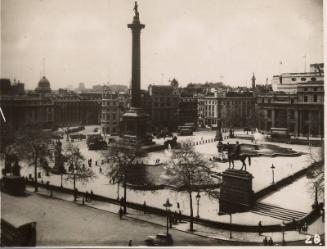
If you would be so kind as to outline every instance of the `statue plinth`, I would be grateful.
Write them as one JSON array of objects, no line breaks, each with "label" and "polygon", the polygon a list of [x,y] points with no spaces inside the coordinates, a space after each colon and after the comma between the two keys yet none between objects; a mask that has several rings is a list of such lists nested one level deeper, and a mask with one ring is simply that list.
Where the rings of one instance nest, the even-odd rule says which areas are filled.
[{"label": "statue plinth", "polygon": [[219,211],[225,213],[245,212],[252,208],[254,204],[254,193],[252,187],[252,183],[253,175],[246,171],[237,170],[233,169],[228,169],[222,173],[222,183],[220,191],[219,206]]}]

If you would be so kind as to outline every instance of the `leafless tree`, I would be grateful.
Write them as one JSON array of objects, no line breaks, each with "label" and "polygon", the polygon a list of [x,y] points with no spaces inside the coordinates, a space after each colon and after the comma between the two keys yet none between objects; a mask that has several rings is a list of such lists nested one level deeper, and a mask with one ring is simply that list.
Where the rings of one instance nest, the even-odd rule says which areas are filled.
[{"label": "leafless tree", "polygon": [[108,177],[113,184],[117,184],[118,192],[119,197],[119,188],[120,184],[123,184],[124,192],[123,210],[126,215],[127,209],[126,205],[127,195],[127,191],[128,173],[131,169],[133,167],[133,163],[137,157],[137,153],[138,151],[137,146],[135,147],[124,146],[118,141],[115,143],[110,145],[107,151],[104,152],[103,155],[108,161],[108,167],[105,172],[106,177]]},{"label": "leafless tree", "polygon": [[315,194],[315,202],[317,202],[317,197],[320,196],[324,196],[324,148],[323,144],[319,149],[317,155],[314,155],[311,145],[309,148],[309,155],[313,162],[312,165],[313,167],[308,171],[307,176],[311,181],[311,187],[313,190]]},{"label": "leafless tree", "polygon": [[51,138],[50,132],[35,128],[30,127],[28,128],[24,127],[16,133],[15,144],[16,149],[17,147],[18,154],[21,159],[27,160],[29,166],[34,166],[34,172],[35,192],[39,191],[38,190],[37,179],[37,169],[42,168],[49,171],[48,160],[52,160],[53,151],[54,147]]},{"label": "leafless tree", "polygon": [[85,184],[96,177],[92,169],[86,166],[83,162],[84,162],[84,158],[79,149],[79,148],[70,142],[68,142],[64,149],[64,154],[65,160],[68,165],[68,172],[65,178],[66,178],[67,181],[72,181],[74,190],[76,189],[76,182],[78,181],[82,183],[83,184]]},{"label": "leafless tree", "polygon": [[[190,231],[193,231],[193,204],[192,193],[199,191],[194,187],[197,185],[210,185],[215,183],[211,176],[212,174],[211,167],[202,157],[200,153],[196,152],[190,144],[192,144],[187,142],[179,149],[173,151],[172,158],[166,170],[168,171],[165,173],[171,176],[171,183],[177,185],[181,185],[185,188],[188,193],[189,197],[190,211]],[[209,191],[204,189],[208,193],[210,194]]]}]

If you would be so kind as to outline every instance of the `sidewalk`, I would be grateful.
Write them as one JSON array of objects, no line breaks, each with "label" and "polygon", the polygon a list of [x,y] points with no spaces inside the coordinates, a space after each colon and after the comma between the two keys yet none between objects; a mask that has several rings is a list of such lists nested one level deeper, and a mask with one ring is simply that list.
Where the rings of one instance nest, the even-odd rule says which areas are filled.
[{"label": "sidewalk", "polygon": [[[213,239],[225,240],[225,241],[261,243],[265,236],[273,238],[274,243],[280,244],[282,240],[282,228],[280,232],[261,233],[263,234],[258,236],[258,233],[229,231],[227,230],[212,228],[197,224],[194,224],[194,230],[193,234]],[[321,222],[321,217],[308,227],[308,233],[300,233],[297,231],[285,231],[285,239],[287,242],[292,241],[303,241],[307,238],[307,234],[312,236],[320,231],[324,231],[324,223]],[[145,215],[142,211],[127,208],[127,217],[163,226],[166,226],[166,217],[146,213]],[[118,215],[119,206],[111,203],[96,201],[89,202],[85,202],[86,206],[114,213]],[[73,196],[65,193],[53,192],[53,197],[59,199],[71,202],[73,201]],[[188,231],[189,227],[189,222],[184,222],[173,225],[173,229],[190,233],[192,233]],[[40,187],[38,194],[46,196],[49,196],[49,191]],[[27,186],[27,192],[34,192],[34,188],[30,186]],[[82,200],[78,199],[77,203],[82,205]],[[229,237],[231,233],[232,238]]]}]

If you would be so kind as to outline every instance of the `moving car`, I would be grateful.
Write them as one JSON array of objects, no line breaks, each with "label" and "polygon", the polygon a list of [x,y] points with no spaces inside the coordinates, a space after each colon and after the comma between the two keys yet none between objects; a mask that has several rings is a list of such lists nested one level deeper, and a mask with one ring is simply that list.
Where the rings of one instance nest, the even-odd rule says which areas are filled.
[{"label": "moving car", "polygon": [[145,242],[147,246],[169,246],[173,244],[173,240],[171,234],[158,234],[155,236],[148,236],[146,240],[145,238]]}]

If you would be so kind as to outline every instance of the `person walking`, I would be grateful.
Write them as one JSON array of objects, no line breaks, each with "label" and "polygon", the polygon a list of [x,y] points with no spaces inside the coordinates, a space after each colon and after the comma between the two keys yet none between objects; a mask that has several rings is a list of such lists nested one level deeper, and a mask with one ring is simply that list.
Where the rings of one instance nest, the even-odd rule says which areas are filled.
[{"label": "person walking", "polygon": [[132,246],[132,240],[129,240],[128,246]]},{"label": "person walking", "polygon": [[122,220],[123,212],[123,210],[121,206],[119,209],[119,214],[120,220]]},{"label": "person walking", "polygon": [[144,201],[143,206],[143,211],[145,215],[146,213],[146,201]]},{"label": "person walking", "polygon": [[262,223],[263,222],[259,221],[258,226],[258,234],[261,235],[262,233]]},{"label": "person walking", "polygon": [[268,241],[266,235],[263,240],[263,245],[266,246],[268,245]]},{"label": "person walking", "polygon": [[268,241],[268,245],[271,246],[273,246],[274,242],[273,244],[273,241],[271,236]]},{"label": "person walking", "polygon": [[300,234],[302,230],[302,226],[301,222],[298,222],[298,230],[299,234]]}]

